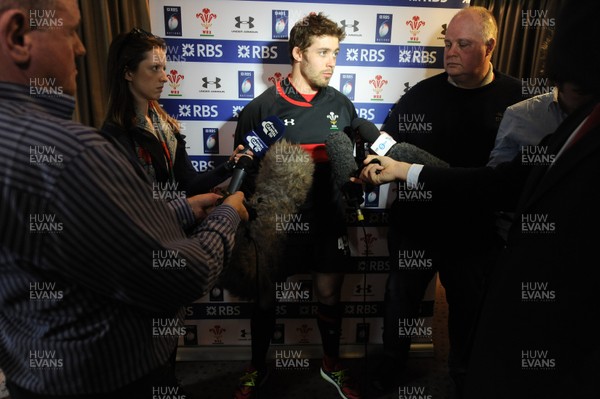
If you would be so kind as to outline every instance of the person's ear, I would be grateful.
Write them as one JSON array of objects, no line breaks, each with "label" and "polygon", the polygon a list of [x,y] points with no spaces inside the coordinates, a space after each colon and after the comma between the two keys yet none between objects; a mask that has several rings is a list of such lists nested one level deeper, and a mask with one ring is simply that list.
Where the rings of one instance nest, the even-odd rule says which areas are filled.
[{"label": "person's ear", "polygon": [[491,54],[494,50],[495,49],[496,41],[494,38],[491,38],[487,41],[486,46],[486,56]]},{"label": "person's ear", "polygon": [[5,55],[12,59],[15,63],[20,65],[29,62],[31,54],[31,43],[28,39],[27,34],[30,30],[25,13],[21,10],[10,10],[0,14],[0,45]]},{"label": "person's ear", "polygon": [[130,81],[134,80],[133,79],[133,74],[126,66],[125,70],[124,75],[125,80]]},{"label": "person's ear", "polygon": [[295,46],[292,51],[292,55],[293,57],[296,62],[300,62],[302,59],[302,51],[299,47]]}]

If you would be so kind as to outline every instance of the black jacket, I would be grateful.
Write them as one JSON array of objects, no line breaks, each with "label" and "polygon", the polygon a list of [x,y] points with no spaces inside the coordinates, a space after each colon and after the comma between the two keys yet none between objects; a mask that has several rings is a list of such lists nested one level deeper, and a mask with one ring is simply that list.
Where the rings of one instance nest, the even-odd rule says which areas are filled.
[{"label": "black jacket", "polygon": [[[513,210],[517,213],[508,238],[507,246],[490,278],[489,285],[476,332],[467,375],[465,398],[507,399],[524,398],[595,398],[600,390],[600,347],[592,332],[600,316],[597,289],[600,273],[597,263],[600,217],[600,125],[596,127],[549,166],[541,164],[523,164],[519,154],[512,162],[499,165],[495,168],[458,168],[442,169],[423,167],[419,180],[438,194],[459,195],[472,201],[484,201],[495,208]],[[589,113],[591,108],[586,108],[568,117],[555,132],[542,140],[538,146],[553,155],[558,152],[572,132]]]},{"label": "black jacket", "polygon": [[[185,136],[178,132],[175,135],[177,139],[177,146],[174,167],[175,181],[179,184],[178,189],[186,192],[187,196],[192,196],[197,194],[206,193],[212,188],[221,183],[231,176],[231,167],[228,163],[224,163],[212,170],[200,173],[195,170],[187,153],[186,149]],[[115,140],[120,144],[126,155],[137,161],[136,148],[136,143],[147,151],[151,157],[156,176],[156,183],[168,183],[170,178],[169,173],[164,161],[164,155],[161,143],[150,133],[138,127],[127,129],[106,121],[101,128],[101,133]]]}]

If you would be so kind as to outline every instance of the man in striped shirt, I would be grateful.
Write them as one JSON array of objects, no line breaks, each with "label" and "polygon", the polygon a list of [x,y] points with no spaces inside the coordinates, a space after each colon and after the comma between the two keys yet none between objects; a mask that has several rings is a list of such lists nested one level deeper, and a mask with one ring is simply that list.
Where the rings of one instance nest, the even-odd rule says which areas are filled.
[{"label": "man in striped shirt", "polygon": [[[6,374],[11,398],[148,398],[168,392],[175,396],[179,388],[168,360],[185,328],[178,324],[180,308],[204,295],[230,260],[238,223],[248,219],[241,192],[227,197],[222,205],[216,207],[186,236],[181,223],[195,219],[190,204],[174,208],[153,197],[152,187],[114,145],[103,138],[93,129],[72,121],[76,83],[75,57],[84,55],[85,50],[77,34],[80,15],[76,0],[0,0],[0,231],[0,366]],[[215,206],[215,196],[208,195],[201,200],[206,208]]]}]

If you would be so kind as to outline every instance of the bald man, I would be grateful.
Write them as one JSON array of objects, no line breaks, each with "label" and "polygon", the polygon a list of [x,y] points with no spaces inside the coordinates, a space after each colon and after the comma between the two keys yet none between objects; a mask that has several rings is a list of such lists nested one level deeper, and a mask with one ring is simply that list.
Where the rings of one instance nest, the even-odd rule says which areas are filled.
[{"label": "bald man", "polygon": [[[402,183],[398,183],[398,195],[391,207],[388,240],[391,270],[387,281],[383,339],[385,356],[373,379],[374,386],[382,390],[389,390],[403,381],[413,335],[398,326],[412,326],[421,315],[420,305],[428,285],[437,272],[444,287],[449,308],[448,324],[450,345],[449,371],[460,393],[465,370],[469,337],[477,311],[487,267],[498,243],[492,214],[478,205],[415,194],[420,188],[411,188]],[[389,114],[381,129],[394,137],[396,141],[414,144],[454,166],[467,167],[484,166],[489,158],[503,112],[509,106],[523,99],[519,80],[493,69],[491,58],[497,43],[498,28],[493,16],[486,8],[473,6],[460,10],[449,22],[445,37],[444,72],[419,82],[400,98]],[[427,267],[411,268],[406,259],[417,255]],[[430,198],[426,201],[417,201],[413,198]]]}]

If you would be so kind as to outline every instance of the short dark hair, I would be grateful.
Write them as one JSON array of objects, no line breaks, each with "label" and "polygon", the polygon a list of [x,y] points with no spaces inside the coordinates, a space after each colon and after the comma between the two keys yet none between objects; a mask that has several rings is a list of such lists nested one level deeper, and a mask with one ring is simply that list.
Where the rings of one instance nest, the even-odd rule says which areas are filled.
[{"label": "short dark hair", "polygon": [[554,34],[549,46],[546,63],[547,77],[554,82],[570,82],[576,85],[587,94],[591,94],[600,99],[600,48],[592,43],[592,39],[597,36],[597,17],[600,13],[600,3],[596,0],[581,0],[574,2],[566,2],[562,7],[557,15]]},{"label": "short dark hair", "polygon": [[290,60],[293,64],[293,50],[296,46],[302,51],[308,48],[312,43],[314,37],[329,36],[337,37],[340,42],[344,40],[346,36],[345,30],[327,17],[321,13],[316,13],[312,12],[297,22],[291,29],[289,37],[289,50]]}]

